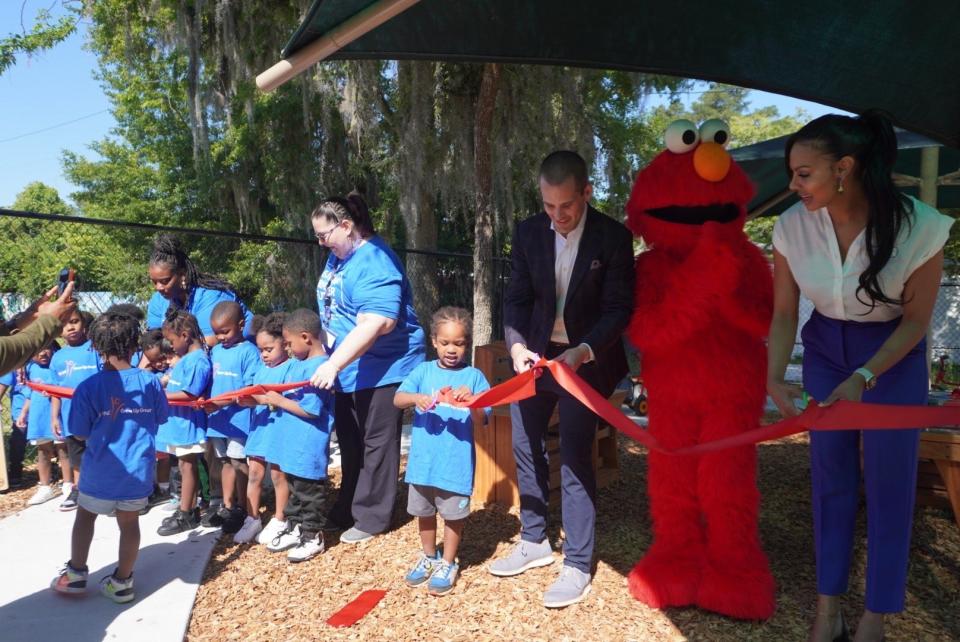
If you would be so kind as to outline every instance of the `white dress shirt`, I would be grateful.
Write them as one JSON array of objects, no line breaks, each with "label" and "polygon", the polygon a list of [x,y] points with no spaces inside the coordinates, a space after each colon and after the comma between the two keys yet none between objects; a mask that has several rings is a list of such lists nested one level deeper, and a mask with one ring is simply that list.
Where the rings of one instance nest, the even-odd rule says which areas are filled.
[{"label": "white dress shirt", "polygon": [[555,232],[555,266],[556,308],[555,321],[550,340],[555,343],[568,344],[569,341],[565,326],[564,317],[565,302],[573,269],[575,263],[587,216],[587,205],[576,227],[568,233],[565,237],[556,230],[552,221],[550,227]]},{"label": "white dress shirt", "polygon": [[[869,265],[865,244],[865,230],[861,232],[849,247],[845,260],[841,261],[839,246],[831,218],[826,207],[810,212],[800,202],[782,213],[774,225],[773,246],[785,257],[801,293],[812,301],[817,311],[832,319],[867,322],[892,320],[902,315],[902,306],[878,303],[873,309],[856,298],[860,275]],[[954,220],[922,202],[911,198],[914,213],[910,225],[904,225],[895,244],[893,254],[878,276],[878,282],[884,294],[893,299],[901,299],[905,283],[917,268],[924,264],[944,246]],[[859,297],[869,303],[869,296],[862,290]]]}]

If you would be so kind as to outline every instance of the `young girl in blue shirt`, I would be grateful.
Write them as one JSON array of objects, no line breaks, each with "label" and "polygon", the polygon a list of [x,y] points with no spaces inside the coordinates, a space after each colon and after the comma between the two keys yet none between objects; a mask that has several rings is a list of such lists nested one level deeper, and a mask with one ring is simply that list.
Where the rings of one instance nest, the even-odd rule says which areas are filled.
[{"label": "young girl in blue shirt", "polygon": [[[149,330],[142,335],[140,340],[139,351],[135,354],[131,364],[136,364],[144,370],[153,374],[164,388],[168,382],[173,354],[171,347],[164,340],[162,330]],[[170,475],[171,463],[176,460],[167,451],[167,444],[157,439],[156,444],[156,488],[149,500],[149,506],[173,502],[179,507],[179,497],[174,498],[171,492]]]},{"label": "young girl in blue shirt", "polygon": [[[408,484],[408,513],[418,518],[422,549],[419,560],[405,578],[408,585],[415,586],[428,582],[428,590],[435,595],[442,595],[453,589],[459,570],[456,556],[466,518],[470,512],[475,461],[472,426],[474,422],[483,423],[483,411],[468,409],[437,401],[436,394],[448,387],[455,401],[463,401],[488,389],[489,385],[483,373],[463,362],[471,341],[472,321],[469,312],[461,308],[443,307],[431,318],[431,339],[438,356],[436,360],[422,363],[401,383],[394,397],[395,407],[402,409],[416,407],[405,479]],[[444,520],[443,552],[437,549],[436,537],[438,511]]]},{"label": "young girl in blue shirt", "polygon": [[[181,482],[180,507],[161,523],[157,533],[163,536],[176,534],[196,528],[200,523],[199,513],[196,507],[196,498],[199,485],[198,458],[205,451],[206,431],[206,412],[193,407],[172,406],[167,421],[161,425],[158,434],[158,441],[166,444],[167,452],[177,456]],[[204,338],[194,316],[181,310],[169,309],[163,327],[164,338],[168,341],[179,358],[171,373],[166,388],[168,401],[192,401],[208,393],[212,369]]]},{"label": "young girl in blue shirt", "polygon": [[[83,381],[100,371],[102,366],[101,359],[88,338],[90,315],[76,308],[64,323],[62,335],[66,344],[51,359],[50,368],[53,384],[74,389]],[[72,400],[68,398],[61,399],[54,397],[51,401],[50,417],[54,435],[66,442],[73,479],[64,479],[63,492],[66,496],[60,507],[60,511],[70,511],[76,509],[82,456],[85,446],[83,440],[73,439],[68,420]]]},{"label": "young girl in blue shirt", "polygon": [[[257,406],[255,399],[244,399],[241,404],[256,408],[246,447],[249,474],[248,478],[247,497],[250,513],[241,528],[234,536],[235,543],[248,543],[256,537],[259,544],[267,544],[284,529],[286,522],[284,509],[289,497],[289,487],[284,473],[275,462],[275,449],[284,436],[278,427],[279,412],[265,405]],[[254,331],[263,366],[258,371],[254,379],[254,384],[279,384],[285,381],[290,367],[294,362],[289,358],[282,332],[286,315],[280,311],[264,317],[260,316],[254,317]],[[262,524],[259,517],[262,481],[268,464],[275,493],[275,512],[265,528]]]},{"label": "young girl in blue shirt", "polygon": [[[266,546],[273,552],[288,550],[287,559],[291,562],[303,562],[323,552],[327,485],[328,447],[333,425],[333,394],[309,385],[282,394],[273,391],[257,397],[257,402],[268,404],[278,409],[277,428],[283,436],[276,444],[272,460],[286,475],[291,494],[284,509],[286,525]],[[326,359],[320,318],[314,311],[299,309],[290,313],[284,321],[283,336],[295,361],[289,366],[284,382],[294,383],[306,381]]]},{"label": "young girl in blue shirt", "polygon": [[62,593],[85,592],[88,572],[87,561],[97,516],[115,514],[120,532],[118,564],[114,572],[100,580],[101,593],[118,604],[134,600],[133,571],[140,544],[139,517],[153,488],[154,440],[159,424],[167,418],[168,404],[162,388],[154,376],[130,365],[130,360],[138,345],[140,331],[138,318],[110,308],[91,325],[92,344],[104,361],[103,370],[80,383],[75,389],[69,419],[74,437],[87,441],[83,456],[83,476],[80,482],[78,505],[71,540],[71,558],[51,583],[51,588]]},{"label": "young girl in blue shirt", "polygon": [[[58,494],[51,482],[51,460],[55,453],[61,469],[62,477],[65,483],[73,479],[66,444],[63,439],[53,434],[50,416],[51,402],[49,395],[32,390],[23,409],[27,416],[27,438],[38,450],[37,464],[40,483],[36,493],[28,500],[27,505],[36,505],[50,500]],[[58,348],[56,341],[39,351],[25,367],[26,380],[37,383],[53,384],[53,376],[50,366],[51,358]]]}]

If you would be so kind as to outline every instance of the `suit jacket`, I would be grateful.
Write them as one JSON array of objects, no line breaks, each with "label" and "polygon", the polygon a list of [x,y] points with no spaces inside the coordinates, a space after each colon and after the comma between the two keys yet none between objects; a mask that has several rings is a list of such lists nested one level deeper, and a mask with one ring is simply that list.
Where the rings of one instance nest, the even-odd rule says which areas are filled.
[{"label": "suit jacket", "polygon": [[[567,291],[563,315],[569,342],[573,347],[586,342],[594,352],[595,360],[580,367],[577,373],[604,396],[608,396],[627,372],[628,368],[621,337],[629,322],[633,310],[635,277],[632,236],[625,226],[588,206],[584,228]],[[550,226],[551,221],[544,211],[517,224],[512,246],[512,270],[504,302],[505,339],[508,349],[516,343],[524,344],[533,352],[545,354],[551,336],[556,314],[555,233]]]}]

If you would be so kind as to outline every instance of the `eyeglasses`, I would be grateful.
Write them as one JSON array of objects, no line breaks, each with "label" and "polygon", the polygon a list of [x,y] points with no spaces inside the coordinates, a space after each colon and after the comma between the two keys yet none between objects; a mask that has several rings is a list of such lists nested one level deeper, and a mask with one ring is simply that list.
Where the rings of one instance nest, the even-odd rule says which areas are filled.
[{"label": "eyeglasses", "polygon": [[339,223],[329,229],[323,232],[315,232],[315,236],[320,243],[326,243],[329,236],[339,225]]}]

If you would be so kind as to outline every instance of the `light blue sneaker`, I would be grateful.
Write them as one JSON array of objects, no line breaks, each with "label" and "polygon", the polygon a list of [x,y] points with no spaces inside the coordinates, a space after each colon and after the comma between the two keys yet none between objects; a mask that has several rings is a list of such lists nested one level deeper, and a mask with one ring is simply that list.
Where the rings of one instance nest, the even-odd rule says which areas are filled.
[{"label": "light blue sneaker", "polygon": [[425,553],[421,553],[420,558],[415,566],[405,577],[405,582],[410,586],[419,586],[428,580],[438,567],[442,559],[438,549],[433,557],[429,557]]},{"label": "light blue sneaker", "polygon": [[444,595],[453,589],[458,575],[459,567],[456,563],[449,563],[441,559],[436,569],[430,578],[428,586],[429,593],[437,596]]}]

